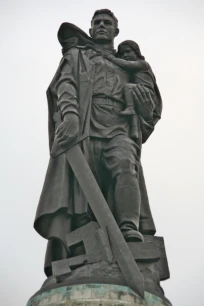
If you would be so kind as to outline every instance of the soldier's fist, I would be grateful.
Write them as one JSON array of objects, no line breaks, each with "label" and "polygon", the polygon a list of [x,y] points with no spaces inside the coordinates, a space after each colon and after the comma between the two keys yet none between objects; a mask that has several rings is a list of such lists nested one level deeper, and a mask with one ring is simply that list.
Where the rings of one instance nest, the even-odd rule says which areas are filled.
[{"label": "soldier's fist", "polygon": [[56,134],[58,142],[61,148],[68,148],[70,144],[78,138],[79,134],[79,116],[74,113],[70,113],[66,114],[63,121],[58,127],[56,131]]}]

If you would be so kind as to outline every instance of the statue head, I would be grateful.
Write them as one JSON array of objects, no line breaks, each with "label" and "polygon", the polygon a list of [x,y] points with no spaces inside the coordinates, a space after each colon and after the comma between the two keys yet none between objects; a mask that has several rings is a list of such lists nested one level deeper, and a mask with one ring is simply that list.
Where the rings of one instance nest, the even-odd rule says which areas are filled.
[{"label": "statue head", "polygon": [[112,43],[113,45],[114,38],[118,35],[119,31],[118,26],[118,21],[114,14],[109,10],[107,9],[96,10],[95,12],[92,19],[91,23],[91,27],[89,31],[90,35],[95,43],[99,44],[103,44]]},{"label": "statue head", "polygon": [[144,60],[145,58],[146,57],[142,56],[139,46],[137,43],[131,40],[127,40],[119,44],[118,49],[117,56],[126,60],[133,61],[140,60]]}]

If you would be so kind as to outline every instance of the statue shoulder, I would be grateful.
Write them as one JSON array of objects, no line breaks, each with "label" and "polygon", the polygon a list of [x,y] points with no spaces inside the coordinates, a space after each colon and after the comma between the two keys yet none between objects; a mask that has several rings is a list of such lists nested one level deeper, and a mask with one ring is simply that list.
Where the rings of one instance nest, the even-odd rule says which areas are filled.
[{"label": "statue shoulder", "polygon": [[65,58],[65,60],[70,61],[73,63],[75,63],[75,61],[79,61],[78,60],[79,53],[81,55],[79,56],[86,57],[87,53],[87,48],[83,46],[73,45],[75,46],[72,46],[67,50],[66,51],[63,55],[62,62]]},{"label": "statue shoulder", "polygon": [[69,60],[74,58],[77,57],[80,49],[78,46],[69,46],[71,47],[67,50],[66,51],[63,55],[62,62],[63,60],[64,59]]}]

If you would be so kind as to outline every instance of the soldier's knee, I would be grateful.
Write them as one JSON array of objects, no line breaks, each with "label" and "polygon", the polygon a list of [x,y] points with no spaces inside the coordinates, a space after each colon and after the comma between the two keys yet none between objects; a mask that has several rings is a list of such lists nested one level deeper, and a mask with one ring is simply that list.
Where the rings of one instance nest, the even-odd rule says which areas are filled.
[{"label": "soldier's knee", "polygon": [[112,177],[114,177],[114,178],[119,175],[135,175],[136,173],[136,166],[131,160],[127,158],[123,158],[123,159],[118,160],[115,169],[113,169]]}]

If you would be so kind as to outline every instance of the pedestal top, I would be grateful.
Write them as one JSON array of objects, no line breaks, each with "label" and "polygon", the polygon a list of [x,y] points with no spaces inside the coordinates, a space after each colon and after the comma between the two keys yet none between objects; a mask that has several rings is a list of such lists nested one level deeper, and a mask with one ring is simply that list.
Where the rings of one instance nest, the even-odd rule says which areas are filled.
[{"label": "pedestal top", "polygon": [[142,299],[129,288],[124,286],[103,284],[86,284],[82,285],[65,286],[53,289],[42,293],[33,297],[28,301],[27,306],[120,306],[162,306],[171,306],[171,304],[168,300],[164,300],[150,293],[145,292],[145,300]]}]

